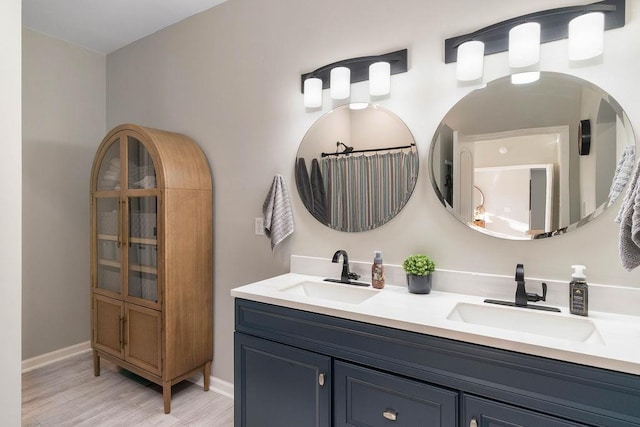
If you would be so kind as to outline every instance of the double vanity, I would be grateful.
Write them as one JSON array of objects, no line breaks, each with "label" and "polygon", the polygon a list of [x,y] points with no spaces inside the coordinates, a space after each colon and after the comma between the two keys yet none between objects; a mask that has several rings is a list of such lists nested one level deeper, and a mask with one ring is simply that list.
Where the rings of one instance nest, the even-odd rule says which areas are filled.
[{"label": "double vanity", "polygon": [[[428,295],[409,294],[397,267],[386,266],[387,285],[383,290],[341,284],[351,279],[348,268],[341,273],[308,266],[294,255],[290,273],[231,290],[235,300],[235,422],[237,426],[471,426],[607,426],[640,426],[640,319],[637,315],[640,290],[601,286],[590,287],[590,316],[582,317],[568,314],[568,282],[528,280],[529,294],[524,287],[524,270],[518,282],[489,274],[435,271],[434,290]],[[557,236],[582,228],[616,202],[628,178],[618,170],[635,165],[636,144],[629,118],[612,96],[587,81],[561,73],[542,72],[535,83],[513,85],[509,75],[477,88],[458,102],[442,120],[431,142],[427,167],[432,186],[444,209],[475,232],[510,240],[530,241]],[[377,105],[351,103],[322,116],[307,132],[297,152],[295,173],[297,192],[309,213],[327,227],[345,232],[374,230],[392,219],[406,204],[418,179],[418,153],[412,134],[399,117]],[[530,301],[543,308],[560,307],[559,312],[523,308]],[[402,173],[361,173],[370,170],[397,171]],[[367,275],[368,263],[356,273]]]},{"label": "double vanity", "polygon": [[488,304],[479,296],[435,290],[428,295],[409,294],[405,286],[387,285],[383,290],[326,282],[322,276],[290,273],[231,290],[235,299],[235,418],[237,426],[421,426],[494,426],[513,425],[536,426],[640,426],[640,352],[634,351],[640,341],[640,324],[637,317],[593,311],[588,318],[570,315],[566,306],[558,313]]}]

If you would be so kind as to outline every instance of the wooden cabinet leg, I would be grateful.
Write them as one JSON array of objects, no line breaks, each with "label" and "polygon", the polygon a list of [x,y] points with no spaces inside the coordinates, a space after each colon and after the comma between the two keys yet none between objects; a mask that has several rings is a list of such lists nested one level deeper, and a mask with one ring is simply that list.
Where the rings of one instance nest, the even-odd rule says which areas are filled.
[{"label": "wooden cabinet leg", "polygon": [[171,383],[170,381],[168,382],[164,382],[163,385],[163,390],[164,408],[164,412],[165,414],[169,414],[171,409]]},{"label": "wooden cabinet leg", "polygon": [[94,376],[100,376],[100,357],[98,356],[96,351],[94,349],[93,354],[93,362],[94,372]]},{"label": "wooden cabinet leg", "polygon": [[211,363],[210,361],[205,364],[203,371],[203,375],[204,391],[208,391],[209,390],[210,382],[210,375]]}]

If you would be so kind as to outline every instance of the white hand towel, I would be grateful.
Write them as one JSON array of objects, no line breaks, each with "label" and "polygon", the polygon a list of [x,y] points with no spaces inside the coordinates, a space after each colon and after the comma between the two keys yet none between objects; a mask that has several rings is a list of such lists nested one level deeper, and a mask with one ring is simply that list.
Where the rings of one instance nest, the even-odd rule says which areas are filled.
[{"label": "white hand towel", "polygon": [[631,183],[623,200],[616,222],[620,222],[619,243],[619,252],[622,265],[629,272],[640,265],[640,185],[639,181],[640,167],[636,167]]},{"label": "white hand towel", "polygon": [[271,246],[272,250],[286,238],[294,232],[294,224],[288,190],[282,175],[275,175],[272,185],[263,205],[263,218],[266,235],[271,238]]}]

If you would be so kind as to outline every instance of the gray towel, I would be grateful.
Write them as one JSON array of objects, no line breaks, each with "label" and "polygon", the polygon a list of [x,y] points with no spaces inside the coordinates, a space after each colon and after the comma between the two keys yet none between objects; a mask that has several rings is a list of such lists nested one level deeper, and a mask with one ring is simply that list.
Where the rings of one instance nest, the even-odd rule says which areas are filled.
[{"label": "gray towel", "polygon": [[296,162],[296,183],[298,191],[304,205],[309,212],[313,213],[313,200],[310,179],[305,160],[304,158],[298,158]]},{"label": "gray towel", "polygon": [[323,224],[328,225],[327,210],[327,201],[324,183],[318,160],[315,157],[312,162],[310,181],[313,200],[313,207],[311,214]]},{"label": "gray towel", "polygon": [[272,250],[286,238],[294,232],[294,225],[288,189],[281,174],[274,177],[272,185],[263,205],[263,216],[266,235],[271,238],[271,246]]},{"label": "gray towel", "polygon": [[619,253],[622,265],[629,272],[640,265],[640,186],[638,182],[640,167],[636,167],[631,183],[624,198],[619,212],[615,222],[620,222],[619,243]]},{"label": "gray towel", "polygon": [[607,206],[611,206],[617,199],[626,185],[632,177],[633,167],[635,163],[635,146],[631,145],[625,148],[621,157],[618,162],[611,185],[609,195],[609,201]]}]

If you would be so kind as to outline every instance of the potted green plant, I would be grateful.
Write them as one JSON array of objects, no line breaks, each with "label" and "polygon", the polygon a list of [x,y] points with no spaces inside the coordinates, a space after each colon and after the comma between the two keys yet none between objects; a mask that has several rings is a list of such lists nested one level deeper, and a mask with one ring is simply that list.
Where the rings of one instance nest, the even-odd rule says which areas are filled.
[{"label": "potted green plant", "polygon": [[431,274],[435,269],[435,263],[431,260],[429,256],[421,254],[414,254],[405,259],[402,265],[407,275],[408,292],[419,294],[426,294],[430,293],[432,285],[431,282]]}]

